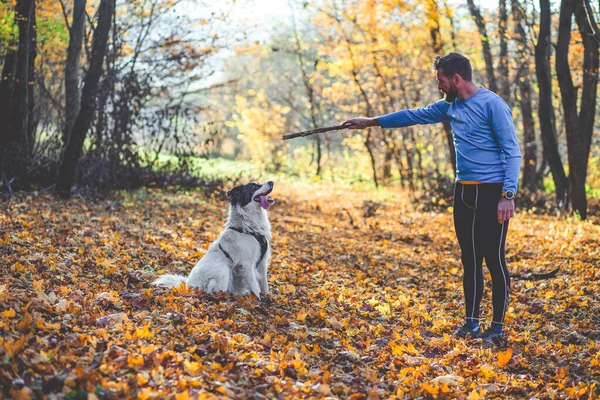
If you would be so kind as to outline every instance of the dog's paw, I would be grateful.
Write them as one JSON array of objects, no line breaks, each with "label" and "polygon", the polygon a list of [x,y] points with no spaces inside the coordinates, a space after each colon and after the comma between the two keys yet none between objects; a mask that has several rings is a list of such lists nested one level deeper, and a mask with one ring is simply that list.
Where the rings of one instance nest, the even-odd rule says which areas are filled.
[{"label": "dog's paw", "polygon": [[261,303],[268,306],[272,304],[273,302],[273,300],[269,294],[267,293],[268,294],[264,294],[260,300],[261,300]]}]

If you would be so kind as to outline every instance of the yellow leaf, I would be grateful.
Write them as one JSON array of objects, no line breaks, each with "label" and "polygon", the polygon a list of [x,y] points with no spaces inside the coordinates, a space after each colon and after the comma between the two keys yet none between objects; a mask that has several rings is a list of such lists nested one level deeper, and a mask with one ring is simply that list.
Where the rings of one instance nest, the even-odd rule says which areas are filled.
[{"label": "yellow leaf", "polygon": [[138,386],[142,386],[148,383],[150,379],[150,376],[148,372],[146,371],[141,371],[137,376],[137,384]]},{"label": "yellow leaf", "polygon": [[187,390],[184,391],[175,395],[175,400],[187,400],[191,398]]},{"label": "yellow leaf", "polygon": [[289,284],[285,284],[280,287],[280,292],[283,294],[292,294],[296,292],[296,287],[293,285]]},{"label": "yellow leaf", "polygon": [[200,363],[196,362],[191,362],[187,360],[185,360],[183,364],[184,366],[184,371],[189,375],[193,376],[197,376],[202,369],[202,365]]},{"label": "yellow leaf", "polygon": [[300,311],[296,318],[299,321],[304,321],[306,318],[308,314],[303,310],[304,311]]},{"label": "yellow leaf", "polygon": [[379,311],[382,315],[382,316],[386,317],[390,315],[391,310],[390,309],[390,305],[387,303],[380,303],[379,305],[375,306],[375,309]]},{"label": "yellow leaf", "polygon": [[235,398],[236,396],[236,394],[228,388],[225,386],[220,386],[215,390],[222,394],[230,398]]},{"label": "yellow leaf", "polygon": [[14,318],[16,315],[15,309],[11,308],[10,309],[3,312],[2,311],[2,315],[8,318]]},{"label": "yellow leaf", "polygon": [[498,364],[500,367],[504,367],[510,360],[513,354],[513,348],[508,348],[505,352],[499,351],[497,355],[498,360]]},{"label": "yellow leaf", "polygon": [[148,387],[147,387],[142,390],[138,392],[137,399],[140,400],[146,400],[150,399],[153,395],[154,394],[152,389]]},{"label": "yellow leaf", "polygon": [[485,365],[482,365],[479,371],[481,375],[488,379],[493,378],[495,378],[497,375],[492,369]]},{"label": "yellow leaf", "polygon": [[430,385],[429,383],[423,383],[422,385],[422,389],[432,395],[437,395],[439,392],[439,387]]},{"label": "yellow leaf", "polygon": [[11,268],[11,270],[17,271],[19,272],[23,272],[25,268],[20,262],[16,262]]},{"label": "yellow leaf", "polygon": [[11,358],[25,347],[26,340],[26,336],[22,336],[19,340],[14,340],[9,338],[5,339],[0,337],[0,345],[4,350]]},{"label": "yellow leaf", "polygon": [[144,357],[140,355],[135,355],[133,356],[129,356],[127,360],[128,364],[128,365],[130,368],[134,368],[136,367],[144,364]]},{"label": "yellow leaf", "polygon": [[478,390],[473,390],[469,395],[468,399],[471,400],[479,400],[483,399],[479,394],[477,391]]},{"label": "yellow leaf", "polygon": [[150,324],[148,324],[142,329],[136,329],[136,330],[133,336],[135,338],[150,338],[155,336],[154,333],[153,333],[149,331]]},{"label": "yellow leaf", "polygon": [[114,266],[114,261],[112,260],[107,259],[103,259],[100,264],[99,266],[106,268],[110,268]]},{"label": "yellow leaf", "polygon": [[392,350],[392,355],[397,356],[401,356],[403,353],[404,355],[405,347],[405,346],[401,344],[399,345],[393,342],[390,342],[390,346]]}]

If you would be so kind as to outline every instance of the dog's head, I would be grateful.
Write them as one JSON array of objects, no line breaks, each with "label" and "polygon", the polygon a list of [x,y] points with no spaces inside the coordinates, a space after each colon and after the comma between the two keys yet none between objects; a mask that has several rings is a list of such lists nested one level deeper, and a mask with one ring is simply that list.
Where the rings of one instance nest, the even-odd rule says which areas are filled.
[{"label": "dog's head", "polygon": [[273,180],[260,184],[254,182],[234,187],[227,192],[227,197],[231,206],[237,206],[246,207],[250,206],[255,207],[261,207],[266,210],[274,203],[274,200],[267,197],[272,191],[274,186]]}]

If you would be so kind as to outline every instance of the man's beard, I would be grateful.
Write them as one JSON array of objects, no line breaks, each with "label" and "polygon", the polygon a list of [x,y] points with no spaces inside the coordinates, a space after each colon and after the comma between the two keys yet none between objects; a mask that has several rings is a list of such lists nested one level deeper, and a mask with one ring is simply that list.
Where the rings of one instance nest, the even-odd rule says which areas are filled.
[{"label": "man's beard", "polygon": [[451,103],[456,99],[458,95],[458,91],[455,89],[451,89],[447,92],[443,92],[444,94],[444,98],[447,103]]}]

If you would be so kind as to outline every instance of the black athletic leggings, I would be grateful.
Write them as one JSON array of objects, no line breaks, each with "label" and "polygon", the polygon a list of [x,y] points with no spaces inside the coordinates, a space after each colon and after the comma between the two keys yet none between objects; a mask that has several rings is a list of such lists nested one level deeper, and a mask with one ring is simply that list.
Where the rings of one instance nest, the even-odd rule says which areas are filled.
[{"label": "black athletic leggings", "polygon": [[499,225],[497,218],[497,206],[501,197],[502,183],[468,184],[462,184],[457,182],[455,187],[454,200],[454,221],[455,229],[461,250],[461,258],[464,268],[463,285],[464,289],[467,321],[478,321],[480,304],[484,290],[484,283],[482,265],[484,257],[492,278],[493,323],[503,323],[508,302],[510,287],[510,277],[505,258],[505,244],[508,227],[508,220]]}]

